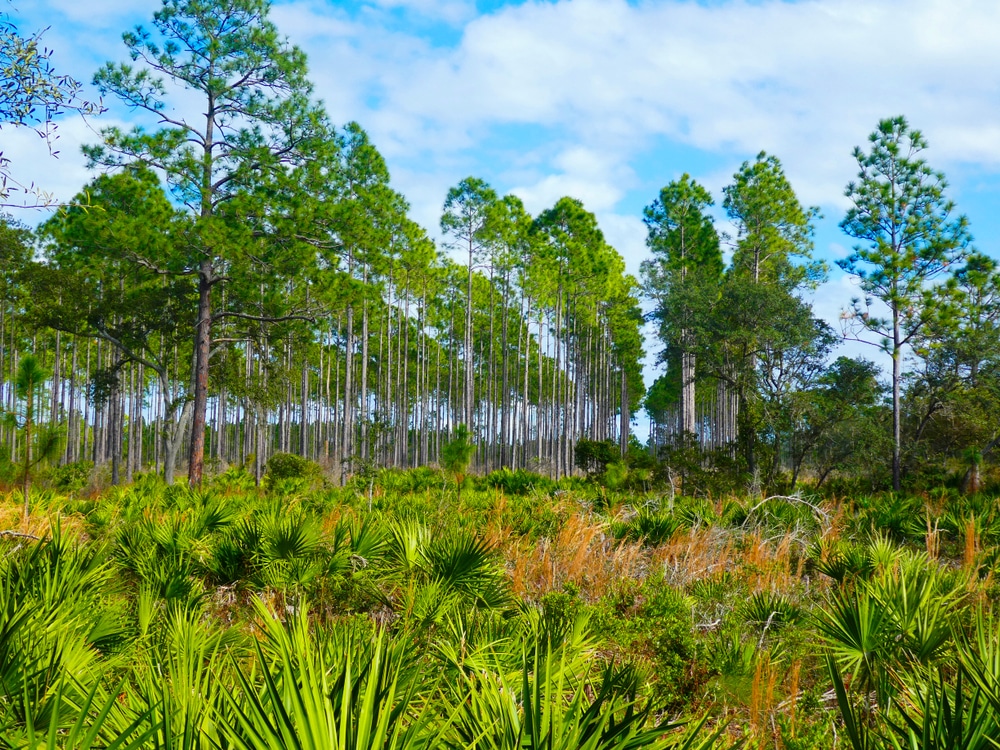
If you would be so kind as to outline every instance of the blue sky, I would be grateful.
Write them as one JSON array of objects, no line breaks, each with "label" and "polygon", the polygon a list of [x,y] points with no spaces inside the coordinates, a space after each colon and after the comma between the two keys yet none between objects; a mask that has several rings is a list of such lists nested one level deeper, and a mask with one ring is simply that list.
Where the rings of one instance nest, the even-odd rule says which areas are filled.
[{"label": "blue sky", "polygon": [[[978,249],[997,256],[1000,226],[1000,4],[987,0],[707,0],[701,3],[672,0],[526,0],[519,2],[456,0],[275,0],[272,16],[283,33],[307,52],[316,89],[335,122],[359,121],[386,157],[396,186],[412,202],[413,216],[434,234],[446,189],[468,175],[483,177],[501,192],[517,192],[533,213],[543,210],[564,194],[578,197],[597,215],[608,238],[635,273],[645,253],[641,211],[667,182],[688,171],[718,197],[740,163],[763,149],[780,157],[803,203],[819,206],[825,218],[817,226],[816,255],[832,265],[831,280],[817,291],[814,305],[831,322],[853,293],[850,282],[832,264],[851,244],[836,228],[845,210],[844,187],[857,171],[851,155],[881,118],[902,113],[929,138],[928,162],[947,174],[958,209],[969,216]],[[148,23],[160,0],[14,0],[11,14],[25,31],[49,26],[44,37],[60,70],[87,81],[101,61],[125,59],[120,33],[137,23]],[[66,199],[88,179],[77,150],[102,123],[67,119],[60,125],[60,159],[53,162],[30,134],[3,130],[4,148],[20,178],[36,181]],[[128,121],[130,113],[112,109],[106,121]]]}]

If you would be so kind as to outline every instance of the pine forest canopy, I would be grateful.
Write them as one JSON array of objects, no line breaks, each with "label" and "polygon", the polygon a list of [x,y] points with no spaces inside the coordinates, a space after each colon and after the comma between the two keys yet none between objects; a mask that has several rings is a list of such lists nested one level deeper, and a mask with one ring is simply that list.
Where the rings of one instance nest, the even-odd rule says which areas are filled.
[{"label": "pine forest canopy", "polygon": [[[171,481],[184,456],[191,485],[225,464],[242,463],[259,477],[276,451],[316,460],[339,480],[380,468],[452,464],[457,444],[476,470],[530,469],[561,478],[612,454],[634,467],[663,467],[671,481],[698,482],[710,473],[771,487],[838,476],[895,483],[936,461],[980,464],[1000,441],[996,393],[1000,393],[1000,279],[995,261],[972,251],[966,222],[945,197],[946,181],[922,159],[927,143],[902,117],[880,122],[868,152],[856,150],[860,176],[845,192],[852,205],[841,227],[858,243],[841,268],[858,277],[863,297],[849,302],[839,333],[817,317],[807,299],[828,269],[811,259],[816,209],[801,205],[777,157],[764,153],[744,163],[718,198],[733,230],[722,233],[710,214],[715,198],[687,174],[667,184],[644,211],[649,254],[635,280],[584,204],[568,196],[533,217],[516,195],[501,195],[482,179],[466,177],[443,196],[439,247],[409,215],[409,203],[392,186],[386,163],[360,124],[334,126],[313,94],[303,53],[278,35],[265,0],[163,0],[150,25],[124,34],[128,62],[109,62],[93,78],[102,95],[137,112],[132,130],[107,125],[86,152],[96,175],[77,197],[34,232],[6,219],[0,235],[0,407],[12,417],[0,425],[0,479],[33,462],[41,436],[63,435],[56,464],[109,463],[115,483],[151,467]],[[893,375],[887,392],[878,365],[832,354],[843,333],[888,353]],[[9,68],[27,92],[75,101],[78,90],[61,78],[44,88],[45,68]],[[641,373],[648,320],[662,373],[646,391]],[[5,112],[4,122],[20,125],[33,110],[29,93]],[[651,419],[645,450],[629,432],[640,407]],[[18,374],[29,356],[45,382],[18,390]]]}]

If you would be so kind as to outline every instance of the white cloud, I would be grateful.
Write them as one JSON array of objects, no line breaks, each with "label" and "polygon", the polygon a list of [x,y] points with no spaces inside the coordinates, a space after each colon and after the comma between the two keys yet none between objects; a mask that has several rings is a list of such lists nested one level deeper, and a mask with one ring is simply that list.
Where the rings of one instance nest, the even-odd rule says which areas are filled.
[{"label": "white cloud", "polygon": [[[943,170],[961,163],[1000,167],[1000,50],[1000,4],[971,0],[808,0],[797,2],[735,0],[710,4],[662,0],[631,4],[623,0],[530,0],[475,17],[470,0],[374,0],[352,8],[323,0],[278,0],[272,15],[282,32],[309,53],[312,76],[335,121],[358,120],[368,129],[422,219],[437,211],[444,194],[423,196],[475,173],[491,177],[501,191],[517,190],[536,212],[564,194],[576,195],[601,216],[622,213],[621,204],[637,186],[636,167],[661,169],[665,181],[685,170],[697,173],[699,165],[655,162],[663,142],[720,155],[729,164],[700,179],[717,194],[741,161],[763,149],[780,156],[802,201],[837,213],[844,207],[843,186],[857,172],[849,151],[864,140],[880,117],[903,113],[930,138],[930,164]],[[63,0],[35,0],[31,15],[53,15],[52,41],[67,71],[92,69],[95,46],[100,58],[123,59],[118,33],[133,24],[135,4],[122,0],[85,4]],[[389,16],[398,13],[458,25],[457,42],[444,42],[419,23],[407,25]],[[498,150],[489,145],[498,131],[521,127],[537,128],[541,134]],[[62,23],[65,19],[109,27],[108,34],[87,33],[85,45]],[[142,10],[146,24],[157,1]]]},{"label": "white cloud", "polygon": [[521,198],[530,212],[537,213],[551,206],[564,195],[580,199],[588,210],[596,212],[611,210],[621,198],[624,190],[633,180],[631,169],[623,162],[618,160],[615,154],[581,146],[572,146],[556,154],[551,163],[551,168],[560,171],[540,178],[534,184],[516,186],[510,190]]},{"label": "white cloud", "polygon": [[[60,121],[56,132],[58,137],[48,143],[29,128],[12,128],[8,126],[3,129],[4,150],[11,160],[9,172],[15,182],[26,188],[34,187],[34,194],[16,188],[7,199],[13,205],[37,205],[40,199],[58,203],[67,201],[80,191],[92,176],[85,167],[85,160],[79,149],[79,143],[96,141],[96,137],[87,121],[79,117],[70,117]],[[45,220],[49,211],[16,209],[17,218],[30,224]]]},{"label": "white cloud", "polygon": [[[552,128],[568,150],[574,143],[625,163],[641,157],[653,138],[666,137],[702,150],[750,155],[763,148],[781,157],[804,203],[843,207],[842,188],[856,170],[848,155],[883,116],[904,112],[931,137],[931,162],[1000,161],[998,83],[983,72],[998,69],[1000,50],[993,42],[1000,30],[1000,6],[969,0],[945,3],[939,0],[827,0],[823,2],[731,2],[709,6],[671,1],[630,5],[622,0],[563,0],[559,2],[527,2],[475,18],[466,25],[459,45],[440,49],[413,37],[360,23],[349,36],[322,47],[305,44],[322,78],[321,92],[329,100],[341,86],[374,87],[377,100],[363,102],[358,116],[389,156],[402,159],[414,154],[476,166],[476,146],[498,125],[528,123]],[[624,190],[614,169],[583,180],[555,160],[539,171],[534,185],[519,184],[523,195],[551,196],[569,189],[585,189],[593,201],[615,200]],[[305,13],[316,5],[290,5]]]},{"label": "white cloud", "polygon": [[830,242],[827,246],[827,256],[834,260],[839,260],[847,257],[852,252],[849,248],[837,242]]}]

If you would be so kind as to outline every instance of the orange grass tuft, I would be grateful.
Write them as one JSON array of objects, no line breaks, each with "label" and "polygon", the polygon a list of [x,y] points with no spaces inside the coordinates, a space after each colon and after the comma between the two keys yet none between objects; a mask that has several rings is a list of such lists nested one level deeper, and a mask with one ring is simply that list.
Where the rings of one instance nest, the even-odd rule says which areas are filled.
[{"label": "orange grass tuft", "polygon": [[732,566],[734,562],[734,552],[733,535],[725,530],[717,528],[707,528],[678,532],[669,541],[655,549],[652,554],[652,560],[654,564],[662,567],[666,580],[672,585],[683,587],[697,580],[710,577]]},{"label": "orange grass tuft", "polygon": [[39,509],[32,512],[26,520],[23,516],[23,497],[20,491],[16,490],[7,493],[0,497],[0,530],[10,531],[37,537],[41,539],[50,535],[53,526],[58,522],[63,534],[72,537],[79,537],[83,535],[86,521],[79,514],[66,514]]},{"label": "orange grass tuft", "polygon": [[764,659],[758,659],[755,668],[751,688],[751,696],[749,710],[749,724],[751,732],[755,734],[759,731],[760,716],[763,700],[762,687],[763,683]]},{"label": "orange grass tuft", "polygon": [[964,567],[971,567],[975,565],[979,547],[974,514],[970,516],[965,525],[965,540],[963,561]]},{"label": "orange grass tuft", "polygon": [[635,543],[619,543],[607,533],[607,524],[587,514],[577,513],[568,517],[554,538],[545,538],[535,543],[526,543],[519,540],[509,541],[503,548],[504,556],[510,561],[508,569],[513,590],[517,595],[536,600],[548,592],[562,589],[567,583],[576,586],[585,600],[594,602],[608,592],[614,583],[626,578],[640,578],[644,576],[647,565],[640,545]]},{"label": "orange grass tuft", "polygon": [[931,523],[931,515],[929,511],[926,517],[927,534],[926,537],[926,552],[930,560],[938,560],[940,548],[939,535],[939,519],[935,517],[933,527]]},{"label": "orange grass tuft", "polygon": [[793,662],[789,675],[788,702],[788,711],[790,734],[792,738],[795,738],[796,732],[796,710],[798,699],[801,664],[800,659]]}]

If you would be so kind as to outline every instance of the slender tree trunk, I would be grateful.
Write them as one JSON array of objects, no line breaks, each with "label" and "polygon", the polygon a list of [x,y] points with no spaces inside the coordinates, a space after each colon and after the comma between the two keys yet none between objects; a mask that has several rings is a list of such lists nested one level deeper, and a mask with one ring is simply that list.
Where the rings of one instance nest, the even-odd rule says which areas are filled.
[{"label": "slender tree trunk", "polygon": [[354,407],[353,384],[353,360],[354,338],[353,332],[354,316],[353,304],[348,303],[347,309],[346,322],[345,375],[344,386],[342,438],[341,447],[341,486],[345,485],[351,470],[351,463],[350,458],[353,448],[352,444],[353,432]]},{"label": "slender tree trunk", "polygon": [[77,413],[78,409],[77,394],[78,342],[78,338],[75,334],[73,338],[69,382],[69,411],[65,462],[74,462],[78,460],[79,448],[79,435],[80,427]]},{"label": "slender tree trunk", "polygon": [[893,309],[892,387],[893,409],[893,444],[892,473],[893,489],[898,492],[901,488],[901,409],[900,392],[901,370],[901,336],[898,310]]},{"label": "slender tree trunk", "polygon": [[[682,400],[682,429],[685,434],[694,434],[696,429],[695,402],[695,354],[686,347],[681,355]],[[682,333],[682,338],[690,338],[690,333],[686,331]]]},{"label": "slender tree trunk", "polygon": [[300,419],[299,451],[301,456],[308,458],[308,422],[309,396],[308,358],[304,354],[301,369]]},{"label": "slender tree trunk", "polygon": [[33,429],[34,425],[35,385],[34,381],[29,381],[29,385],[26,405],[25,420],[25,443],[22,485],[23,497],[23,516],[22,521],[26,524],[29,518],[30,508],[30,497]]},{"label": "slender tree trunk", "polygon": [[621,396],[620,429],[619,435],[621,455],[623,459],[627,456],[628,446],[630,417],[629,406],[629,396],[627,375],[624,363],[619,363],[621,368]]},{"label": "slender tree trunk", "polygon": [[406,288],[402,324],[404,328],[403,338],[401,343],[403,348],[402,357],[402,381],[400,390],[401,398],[401,406],[399,418],[402,426],[401,444],[403,452],[405,468],[411,468],[410,435],[409,425],[411,412],[410,408],[408,383],[410,358],[409,341],[410,326],[409,307],[410,298],[409,287],[409,273],[406,277]]},{"label": "slender tree trunk", "polygon": [[543,321],[543,316],[541,306],[539,310],[538,329],[537,356],[537,394],[535,412],[536,452],[536,461],[538,465],[538,470],[540,471],[543,455],[542,412],[543,390],[543,365],[542,342],[543,335],[542,331]]},{"label": "slender tree trunk", "polygon": [[[88,426],[88,418],[92,405],[92,401],[89,397],[85,397],[81,416],[83,436],[82,439],[82,447],[77,458],[89,456],[90,442],[92,438],[92,433]],[[84,374],[85,382],[90,382],[91,372],[91,357],[92,341],[88,338]],[[96,415],[90,417],[91,425],[95,421]]]},{"label": "slender tree trunk", "polygon": [[211,259],[204,259],[201,264],[199,274],[199,298],[195,355],[194,394],[191,437],[189,455],[188,482],[191,487],[198,487],[202,484],[203,473],[208,386],[211,322],[211,290],[214,279]]},{"label": "slender tree trunk", "polygon": [[[361,403],[360,426],[361,443],[359,452],[364,459],[369,459],[368,431],[369,421],[368,387],[369,341],[369,308],[367,296],[363,302],[362,314],[361,353],[361,369],[359,386]],[[365,287],[365,294],[367,295],[368,274],[368,267],[366,263],[363,272],[363,283]]]},{"label": "slender tree trunk", "polygon": [[57,330],[55,334],[54,362],[51,380],[51,411],[49,419],[51,428],[59,422],[60,410],[61,405],[59,399],[61,374],[60,370],[61,358],[61,331]]},{"label": "slender tree trunk", "polygon": [[435,394],[435,406],[436,406],[434,446],[434,463],[440,463],[440,445],[442,425],[442,406],[441,363],[442,341],[436,340],[436,358],[435,375],[436,379]]}]

